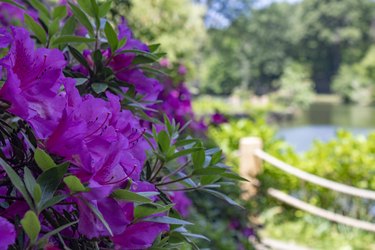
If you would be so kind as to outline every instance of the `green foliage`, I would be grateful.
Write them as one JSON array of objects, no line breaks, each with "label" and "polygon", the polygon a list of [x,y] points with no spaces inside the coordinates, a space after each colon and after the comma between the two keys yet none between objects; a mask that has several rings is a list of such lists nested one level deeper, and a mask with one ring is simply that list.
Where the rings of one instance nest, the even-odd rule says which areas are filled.
[{"label": "green foliage", "polygon": [[[372,249],[366,244],[375,241],[372,234],[339,225],[332,224],[284,205],[271,198],[267,197],[266,190],[270,187],[279,189],[313,205],[341,214],[368,221],[373,221],[372,213],[374,202],[346,195],[299,180],[278,170],[274,167],[264,163],[262,172],[258,177],[261,184],[258,195],[246,204],[254,213],[261,213],[261,220],[266,223],[265,235],[285,240],[292,240],[310,246],[316,246],[320,249],[330,249],[334,246],[351,246],[357,249]],[[330,180],[360,188],[375,190],[375,179],[373,173],[373,169],[375,145],[375,133],[370,134],[366,137],[357,137],[346,131],[342,130],[338,131],[336,138],[326,143],[316,141],[312,148],[302,155],[298,155],[284,142],[276,138],[276,130],[260,120],[256,121],[240,120],[209,129],[209,137],[222,146],[223,151],[227,158],[228,163],[238,166],[238,154],[239,140],[244,137],[251,136],[261,137],[264,144],[263,148],[266,152],[287,163],[308,172]],[[364,240],[347,240],[352,233]]]},{"label": "green foliage", "polygon": [[346,102],[350,102],[357,103],[363,105],[367,105],[372,103],[374,99],[375,65],[375,47],[373,46],[369,48],[366,54],[361,61],[352,65],[342,65],[337,75],[334,79],[333,84],[333,90],[341,96]]},{"label": "green foliage", "polygon": [[275,90],[274,81],[279,80],[288,65],[287,61],[292,60],[298,63],[311,66],[311,80],[315,83],[316,91],[326,93],[331,91],[330,87],[332,79],[342,64],[351,64],[359,62],[364,55],[374,39],[371,31],[371,27],[375,9],[374,1],[340,0],[327,1],[315,0],[304,0],[294,4],[286,3],[274,3],[262,8],[252,8],[250,15],[240,15],[233,19],[228,27],[217,29],[211,28],[208,32],[210,42],[206,48],[203,68],[201,78],[202,83],[201,88],[203,92],[214,94],[229,94],[235,87],[250,88],[257,94],[264,94]]},{"label": "green foliage", "polygon": [[161,51],[166,52],[168,58],[172,61],[181,61],[191,70],[197,72],[197,67],[196,62],[201,61],[201,55],[199,51],[205,42],[206,32],[203,21],[204,10],[201,6],[196,4],[189,0],[156,0],[154,1],[131,1],[131,5],[128,1],[123,2],[122,7],[118,12],[125,14],[130,26],[133,28],[136,36],[149,44],[156,43],[161,43]]},{"label": "green foliage", "polygon": [[303,65],[296,63],[291,63],[287,64],[281,77],[278,82],[279,87],[278,91],[274,95],[274,101],[279,104],[285,107],[293,110],[304,109],[308,108],[314,98],[313,83],[310,77],[310,73],[308,69]]}]

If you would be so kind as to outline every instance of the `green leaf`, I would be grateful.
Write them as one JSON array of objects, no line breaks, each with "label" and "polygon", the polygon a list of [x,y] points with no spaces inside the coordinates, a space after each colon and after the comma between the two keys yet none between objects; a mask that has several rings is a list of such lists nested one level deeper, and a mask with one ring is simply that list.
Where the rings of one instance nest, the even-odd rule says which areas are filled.
[{"label": "green leaf", "polygon": [[66,172],[69,165],[69,163],[65,163],[59,165],[44,172],[38,177],[37,182],[41,187],[42,191],[42,195],[41,202],[43,204],[52,198],[54,194],[61,182],[63,177]]},{"label": "green leaf", "polygon": [[195,143],[196,143],[200,140],[198,139],[184,139],[186,140],[181,140],[177,141],[174,145],[177,147],[180,147],[188,145]]},{"label": "green leaf", "polygon": [[0,0],[0,2],[4,2],[15,6],[24,10],[26,10],[26,9],[23,5],[19,4],[13,0]]},{"label": "green leaf", "polygon": [[227,170],[223,168],[213,167],[209,167],[207,168],[199,168],[194,170],[193,173],[194,176],[214,175],[220,175],[222,174]]},{"label": "green leaf", "polygon": [[60,6],[58,6],[53,9],[52,16],[53,19],[61,20],[63,18],[67,15],[67,11],[66,6],[62,5]]},{"label": "green leaf", "polygon": [[210,189],[201,189],[201,190],[211,194],[225,201],[231,205],[232,205],[242,208],[244,208],[236,202],[235,201],[224,194],[214,190]]},{"label": "green leaf", "polygon": [[33,244],[35,242],[38,236],[41,229],[41,226],[39,220],[37,216],[34,211],[28,210],[25,215],[21,221],[21,224],[26,234],[27,234]]},{"label": "green leaf", "polygon": [[50,237],[64,230],[65,229],[70,227],[78,223],[78,221],[74,221],[74,222],[69,223],[61,226],[57,228],[52,231],[51,231],[44,235],[38,240],[40,241],[45,241],[49,239]]},{"label": "green leaf", "polygon": [[33,197],[36,204],[38,204],[41,200],[42,195],[42,191],[40,185],[36,183],[34,187],[33,193]]},{"label": "green leaf", "polygon": [[71,35],[73,34],[75,30],[76,24],[75,18],[72,16],[68,18],[63,27],[61,31],[61,34],[62,36],[67,35]]},{"label": "green leaf", "polygon": [[50,17],[50,13],[47,7],[39,0],[28,0],[29,3],[37,10],[38,10],[39,14],[43,14],[45,16],[49,18]]},{"label": "green leaf", "polygon": [[31,198],[28,193],[26,188],[20,177],[18,175],[13,169],[13,168],[6,163],[1,157],[0,159],[0,164],[8,176],[12,183],[15,187],[22,195],[30,207],[33,207],[33,204]]},{"label": "green leaf", "polygon": [[138,65],[139,64],[147,64],[154,63],[156,60],[154,58],[147,56],[142,55],[138,55],[133,59],[132,64]]},{"label": "green leaf", "polygon": [[[99,13],[99,7],[96,0],[90,0],[92,10],[93,10],[94,17],[96,21],[97,26],[98,28],[100,24]],[[88,0],[84,0],[86,1]]]},{"label": "green leaf", "polygon": [[212,241],[210,239],[204,236],[199,234],[195,234],[186,232],[185,232],[181,233],[181,234],[187,237],[201,239],[208,241]]},{"label": "green leaf", "polygon": [[84,11],[92,17],[95,17],[95,14],[91,4],[90,0],[77,0],[78,3],[81,8]]},{"label": "green leaf", "polygon": [[151,60],[156,61],[158,60],[158,58],[152,54],[148,52],[147,52],[140,50],[132,49],[130,50],[122,50],[117,54],[123,54],[130,53],[141,56],[150,58]]},{"label": "green leaf", "polygon": [[161,44],[159,43],[155,44],[153,44],[148,46],[151,53],[152,53],[159,49]]},{"label": "green leaf", "polygon": [[74,78],[74,79],[76,82],[76,84],[74,85],[78,86],[82,85],[86,83],[87,83],[88,79],[86,78]]},{"label": "green leaf", "polygon": [[[85,26],[91,36],[94,37],[94,30],[92,25],[86,14],[79,8],[75,5],[71,3],[69,3],[70,6],[75,18],[76,18],[78,22]],[[82,0],[85,2],[87,2],[87,0]]]},{"label": "green leaf", "polygon": [[213,154],[212,155],[210,163],[212,165],[214,165],[220,162],[222,157],[222,151],[220,150],[218,151]]},{"label": "green leaf", "polygon": [[44,151],[38,148],[37,148],[34,153],[34,158],[38,166],[44,171],[46,171],[51,168],[56,167],[56,164],[50,156]]},{"label": "green leaf", "polygon": [[107,21],[105,25],[104,31],[111,49],[112,53],[113,53],[117,50],[119,41],[118,40],[117,35],[110,23]]},{"label": "green leaf", "polygon": [[45,44],[47,41],[47,35],[45,31],[32,17],[25,13],[24,16],[24,20],[26,25],[34,34],[39,41],[43,44]]},{"label": "green leaf", "polygon": [[111,7],[112,1],[113,0],[108,0],[110,1],[107,1],[103,3],[99,6],[99,17],[102,18],[106,16]]},{"label": "green leaf", "polygon": [[36,183],[36,181],[34,177],[29,169],[30,168],[25,167],[24,170],[24,182],[27,190],[31,195],[33,194]]},{"label": "green leaf", "polygon": [[61,36],[55,39],[52,43],[54,46],[62,44],[77,43],[89,43],[97,41],[93,38],[88,38],[79,36],[71,35],[63,35],[65,36]]},{"label": "green leaf", "polygon": [[173,204],[165,205],[165,206],[157,204],[158,203],[145,203],[147,204],[142,204],[135,207],[134,211],[134,215],[136,219],[143,218],[151,215],[168,211],[175,205]]},{"label": "green leaf", "polygon": [[78,50],[71,46],[68,46],[69,51],[76,60],[87,69],[91,72],[92,72],[92,71],[87,61],[84,57]]},{"label": "green leaf", "polygon": [[[205,153],[204,149],[202,149],[192,153],[192,158],[194,169],[199,169],[204,167],[205,159]],[[198,143],[198,146],[201,146],[201,144],[199,145]]]},{"label": "green leaf", "polygon": [[159,132],[157,139],[157,141],[159,145],[162,152],[165,153],[169,150],[170,146],[170,139],[166,131],[163,130]]},{"label": "green leaf", "polygon": [[205,185],[205,186],[213,183],[217,181],[221,178],[221,176],[217,176],[207,175],[206,176],[202,176],[200,180],[201,185]]},{"label": "green leaf", "polygon": [[59,195],[55,196],[48,200],[43,203],[40,208],[40,211],[42,211],[47,208],[53,206],[58,203],[62,201],[68,197],[69,196],[63,195]]},{"label": "green leaf", "polygon": [[76,176],[71,175],[66,177],[63,180],[66,185],[67,185],[71,192],[75,193],[78,192],[82,192],[86,191],[86,189],[82,183]]},{"label": "green leaf", "polygon": [[53,21],[52,21],[48,27],[48,33],[51,38],[54,34],[56,34],[60,27],[60,20],[56,19]]},{"label": "green leaf", "polygon": [[170,161],[174,159],[178,158],[182,156],[188,155],[195,152],[204,149],[202,148],[195,147],[193,148],[185,149],[178,152],[174,154],[167,158],[167,161]]},{"label": "green leaf", "polygon": [[249,182],[249,180],[242,177],[234,173],[225,173],[221,174],[221,176],[231,179],[236,180],[242,181]]},{"label": "green leaf", "polygon": [[101,212],[94,206],[90,203],[85,200],[82,199],[82,200],[90,209],[94,214],[102,223],[112,237],[113,235],[113,233],[111,229],[106,221],[103,216]]},{"label": "green leaf", "polygon": [[119,43],[118,48],[122,48],[124,45],[125,47],[125,45],[127,42],[127,38],[125,37],[123,38],[119,41]]},{"label": "green leaf", "polygon": [[112,197],[116,198],[116,199],[129,201],[143,203],[148,203],[152,200],[140,194],[126,190],[122,189],[118,189],[120,190],[117,190],[112,193]]},{"label": "green leaf", "polygon": [[102,93],[107,90],[108,86],[107,84],[103,83],[93,83],[91,86],[95,93],[99,94]]},{"label": "green leaf", "polygon": [[176,225],[193,225],[193,223],[183,220],[170,217],[166,216],[160,216],[156,217],[151,217],[143,219],[143,221],[147,221],[160,223]]}]

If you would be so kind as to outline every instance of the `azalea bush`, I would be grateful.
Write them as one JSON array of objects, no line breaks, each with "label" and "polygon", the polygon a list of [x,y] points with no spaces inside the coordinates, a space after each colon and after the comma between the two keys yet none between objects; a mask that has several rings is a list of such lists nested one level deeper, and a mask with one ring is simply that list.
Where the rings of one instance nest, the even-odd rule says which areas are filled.
[{"label": "azalea bush", "polygon": [[[190,222],[184,220],[191,202],[183,192],[199,190],[213,195],[234,204],[234,202],[218,190],[221,186],[230,185],[232,180],[243,180],[222,163],[222,155],[219,149],[205,147],[204,142],[186,132],[191,123],[186,120],[193,117],[189,112],[189,96],[182,84],[178,85],[177,98],[173,93],[176,86],[164,82],[167,78],[158,60],[166,55],[159,51],[159,45],[146,45],[134,37],[124,18],[117,24],[104,18],[111,7],[111,1],[82,0],[72,1],[62,1],[58,4],[48,4],[36,0],[22,1],[0,0],[0,84],[0,146],[0,222],[1,226],[0,249],[135,249],[178,249],[187,244],[192,248],[198,248],[193,238],[205,238],[188,231],[186,227]],[[182,67],[179,74],[184,75]]]}]

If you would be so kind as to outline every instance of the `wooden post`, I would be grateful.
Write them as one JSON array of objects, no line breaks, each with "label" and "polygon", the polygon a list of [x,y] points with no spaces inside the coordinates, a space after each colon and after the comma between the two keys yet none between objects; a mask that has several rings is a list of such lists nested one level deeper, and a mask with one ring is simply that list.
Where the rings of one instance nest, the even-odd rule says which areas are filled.
[{"label": "wooden post", "polygon": [[[261,167],[262,161],[260,158],[255,155],[255,151],[262,148],[262,144],[263,144],[261,139],[257,137],[249,137],[240,139],[240,165],[239,174],[244,178],[252,180],[255,180],[256,175],[261,171]],[[256,194],[256,187],[254,186],[254,182],[244,182],[241,186],[244,192],[242,195],[242,199],[248,199],[252,197],[252,196]]]}]

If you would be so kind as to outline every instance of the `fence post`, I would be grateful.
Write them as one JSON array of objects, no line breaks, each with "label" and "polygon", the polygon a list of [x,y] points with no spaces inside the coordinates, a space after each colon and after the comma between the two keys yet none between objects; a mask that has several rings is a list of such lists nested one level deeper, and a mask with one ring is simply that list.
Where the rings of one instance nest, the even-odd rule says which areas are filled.
[{"label": "fence post", "polygon": [[[254,180],[256,176],[261,170],[262,160],[253,153],[258,149],[262,149],[262,144],[263,144],[261,139],[257,137],[247,137],[240,139],[240,146],[239,150],[240,156],[240,166],[239,173],[243,178],[250,179]],[[255,189],[254,183],[249,182],[245,183],[244,181],[241,186],[244,192],[242,195],[242,199],[248,199],[253,196],[256,192],[256,187]]]}]

